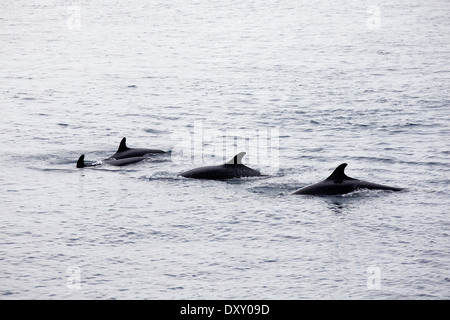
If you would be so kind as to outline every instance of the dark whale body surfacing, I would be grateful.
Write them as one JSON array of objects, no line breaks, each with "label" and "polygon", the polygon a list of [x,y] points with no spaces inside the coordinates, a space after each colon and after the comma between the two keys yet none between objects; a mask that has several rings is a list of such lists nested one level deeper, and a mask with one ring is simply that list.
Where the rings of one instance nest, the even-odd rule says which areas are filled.
[{"label": "dark whale body surfacing", "polygon": [[139,162],[147,158],[152,155],[160,154],[164,154],[169,153],[164,151],[156,149],[136,148],[131,148],[127,147],[126,142],[125,136],[121,141],[118,149],[115,154],[97,163],[90,163],[86,164],[84,160],[85,156],[81,155],[78,160],[76,167],[81,168],[96,166],[103,164],[106,164],[114,166],[123,166]]},{"label": "dark whale body surfacing", "polygon": [[161,150],[155,149],[135,148],[131,148],[127,147],[126,142],[126,138],[124,137],[121,141],[118,149],[115,154],[108,158],[109,159],[115,159],[117,160],[126,158],[139,157],[150,154],[157,154],[166,153],[166,152]]},{"label": "dark whale body surfacing", "polygon": [[295,195],[336,195],[349,193],[360,189],[381,190],[399,191],[404,190],[401,188],[393,187],[377,184],[356,179],[348,177],[344,172],[344,170],[347,165],[348,164],[344,163],[339,165],[329,177],[323,181],[300,189],[292,193]]},{"label": "dark whale body surfacing", "polygon": [[147,158],[148,157],[133,157],[121,159],[113,159],[111,158],[105,159],[98,163],[90,163],[86,164],[84,160],[85,156],[86,155],[81,155],[77,162],[77,168],[81,168],[97,166],[104,164],[106,164],[114,166],[123,166],[139,162]]},{"label": "dark whale body surfacing", "polygon": [[241,161],[243,157],[246,153],[242,152],[235,156],[232,160],[222,165],[201,167],[184,172],[179,175],[188,178],[200,179],[217,180],[225,180],[238,178],[243,177],[261,176],[261,173],[242,164]]}]

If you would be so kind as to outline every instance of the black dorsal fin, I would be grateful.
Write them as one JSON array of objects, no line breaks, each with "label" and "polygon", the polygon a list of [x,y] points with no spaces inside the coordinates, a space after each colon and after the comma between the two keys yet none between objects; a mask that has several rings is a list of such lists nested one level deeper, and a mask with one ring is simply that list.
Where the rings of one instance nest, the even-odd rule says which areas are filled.
[{"label": "black dorsal fin", "polygon": [[77,162],[77,166],[75,167],[79,168],[83,168],[87,166],[85,164],[84,161],[85,155],[84,154],[80,156]]},{"label": "black dorsal fin", "polygon": [[234,156],[230,161],[226,162],[226,164],[242,164],[242,158],[245,156],[246,152],[240,152],[240,153]]},{"label": "black dorsal fin", "polygon": [[352,179],[344,173],[344,170],[347,165],[347,163],[343,163],[337,167],[333,172],[326,180],[342,181],[343,180],[348,179]]},{"label": "black dorsal fin", "polygon": [[121,141],[118,149],[117,152],[123,152],[128,150],[129,149],[126,145],[126,137],[124,137]]}]

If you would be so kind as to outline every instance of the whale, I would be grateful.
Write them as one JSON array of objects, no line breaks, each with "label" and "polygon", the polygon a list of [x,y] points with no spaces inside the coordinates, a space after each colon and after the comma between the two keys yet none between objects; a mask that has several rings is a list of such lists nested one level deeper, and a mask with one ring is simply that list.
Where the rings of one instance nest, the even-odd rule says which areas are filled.
[{"label": "whale", "polygon": [[108,159],[115,159],[117,160],[127,158],[139,157],[143,157],[144,155],[157,154],[162,154],[167,152],[160,150],[156,149],[134,148],[129,148],[126,144],[126,137],[124,137],[121,141],[117,150],[116,153],[109,157]]},{"label": "whale", "polygon": [[85,163],[85,155],[83,154],[78,159],[76,167],[79,168],[92,167],[101,165],[105,164],[115,166],[123,166],[139,162],[148,158],[144,156],[140,157],[133,157],[121,159],[114,159],[110,158],[102,160],[102,161],[91,163]]},{"label": "whale", "polygon": [[404,188],[393,187],[369,182],[349,177],[343,172],[348,163],[342,163],[336,168],[330,176],[321,182],[304,187],[294,192],[293,195],[335,195],[346,194],[360,189],[379,190],[401,191]]},{"label": "whale", "polygon": [[180,173],[181,176],[187,178],[201,179],[216,180],[225,180],[238,178],[245,177],[262,176],[260,172],[256,170],[250,168],[242,164],[242,158],[245,156],[246,152],[241,152],[233,157],[231,160],[222,165],[210,166],[201,167]]}]

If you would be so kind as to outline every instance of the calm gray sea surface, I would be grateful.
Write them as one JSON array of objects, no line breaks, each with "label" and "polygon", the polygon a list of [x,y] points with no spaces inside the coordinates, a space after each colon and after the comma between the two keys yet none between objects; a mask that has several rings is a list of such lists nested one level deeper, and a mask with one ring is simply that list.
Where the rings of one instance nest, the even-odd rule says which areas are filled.
[{"label": "calm gray sea surface", "polygon": [[[0,181],[0,299],[450,299],[450,139],[450,1],[283,1],[163,0],[143,1],[1,1],[0,3],[0,128],[2,143]],[[349,163],[345,173],[354,178],[406,188],[403,192],[361,191],[334,197],[294,196],[293,191],[326,178],[339,164]],[[177,174],[192,168],[223,163],[242,150],[248,152],[243,162],[269,176],[227,181],[205,181],[182,178]],[[75,163],[82,153],[90,161],[102,160],[115,152],[123,136],[130,146],[172,150],[170,154],[125,167],[101,166],[77,170]]]}]

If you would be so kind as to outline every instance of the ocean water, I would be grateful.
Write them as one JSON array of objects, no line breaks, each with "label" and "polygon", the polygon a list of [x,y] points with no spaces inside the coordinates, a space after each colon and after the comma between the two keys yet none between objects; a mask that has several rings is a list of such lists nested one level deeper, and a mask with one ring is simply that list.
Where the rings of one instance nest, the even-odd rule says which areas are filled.
[{"label": "ocean water", "polygon": [[[429,1],[258,1],[186,0],[164,1],[2,1],[0,5],[0,93],[2,149],[0,179],[0,299],[450,299],[450,142],[450,1]],[[334,197],[293,196],[295,189],[323,180],[342,162],[349,163],[346,172],[350,177],[406,188],[403,192],[361,191]],[[178,177],[179,172],[201,166],[222,163],[241,151],[248,152],[243,162],[268,176],[227,181],[201,181]],[[76,161],[82,153],[92,162],[114,154],[122,137],[127,137],[128,146],[172,150],[170,154],[125,167],[101,166],[77,170]]]}]

